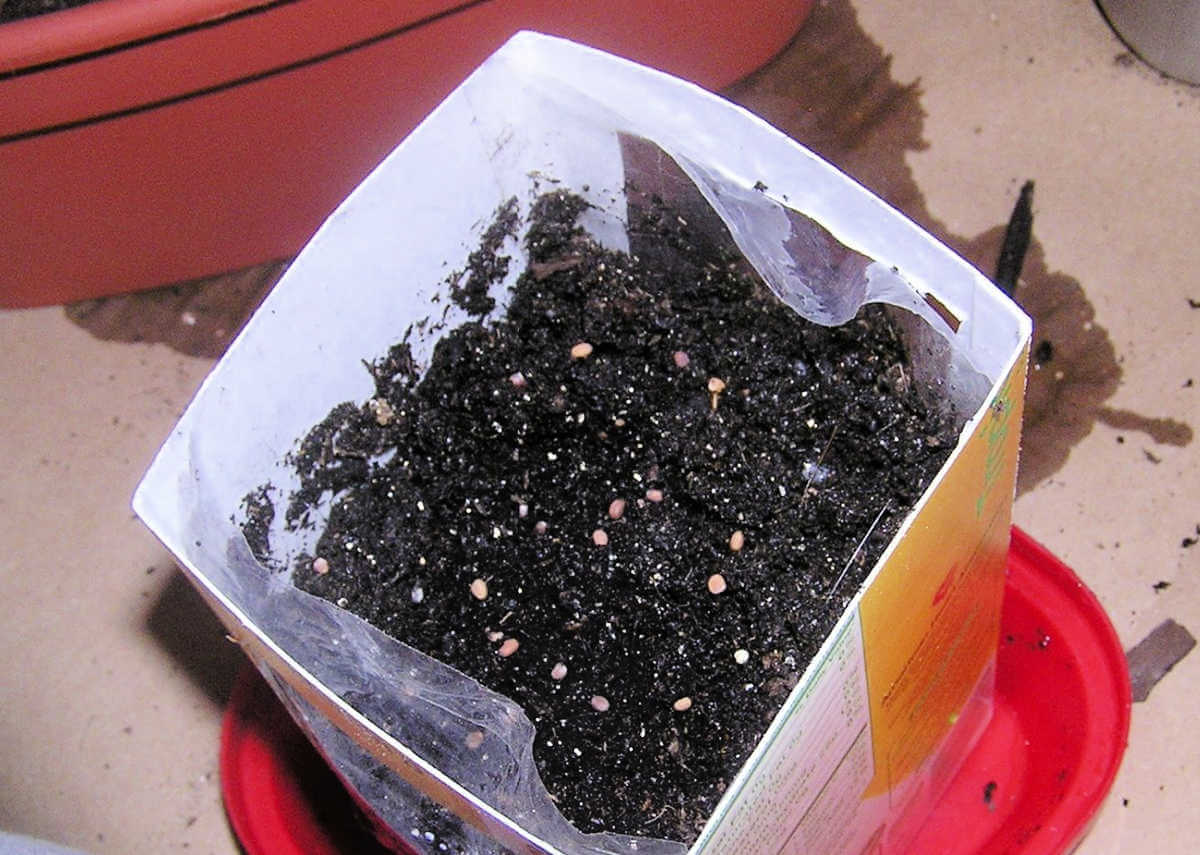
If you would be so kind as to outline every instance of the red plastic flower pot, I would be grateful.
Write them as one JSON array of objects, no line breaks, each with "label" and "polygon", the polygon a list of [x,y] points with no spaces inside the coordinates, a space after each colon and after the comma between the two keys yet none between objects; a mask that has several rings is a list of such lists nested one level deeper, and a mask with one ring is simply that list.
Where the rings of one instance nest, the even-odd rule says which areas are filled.
[{"label": "red plastic flower pot", "polygon": [[518,29],[533,29],[565,36],[693,80],[708,88],[722,88],[765,63],[791,39],[811,9],[812,0],[764,0],[751,16],[717,0],[611,0],[607,3],[567,4],[546,0],[416,0],[346,4],[337,0],[102,0],[72,9],[0,25],[0,183],[6,196],[0,231],[0,307],[20,307],[82,299],[210,275],[293,254],[366,173],[469,72]]}]

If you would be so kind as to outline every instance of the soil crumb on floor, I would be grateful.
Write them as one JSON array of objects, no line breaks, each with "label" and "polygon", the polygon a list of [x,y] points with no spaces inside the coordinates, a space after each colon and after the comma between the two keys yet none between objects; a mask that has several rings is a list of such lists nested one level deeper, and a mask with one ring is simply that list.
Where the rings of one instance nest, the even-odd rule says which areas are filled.
[{"label": "soil crumb on floor", "polygon": [[[460,305],[477,316],[442,336],[422,373],[404,341],[370,366],[376,393],[366,402],[341,404],[305,438],[293,460],[303,481],[286,513],[290,526],[306,525],[320,501],[336,496],[315,552],[294,562],[294,582],[518,702],[536,726],[535,756],[541,776],[565,816],[584,832],[605,830],[691,842],[909,510],[949,455],[959,428],[916,389],[903,346],[884,309],[868,306],[850,324],[830,329],[806,322],[772,296],[738,256],[695,240],[681,218],[655,204],[629,212],[632,255],[601,248],[576,224],[587,203],[564,191],[536,200],[525,240],[530,259],[499,318],[479,283],[499,281],[509,262],[496,256],[514,229],[511,205],[501,209],[460,291]],[[265,559],[265,539],[251,531],[247,537]]]}]

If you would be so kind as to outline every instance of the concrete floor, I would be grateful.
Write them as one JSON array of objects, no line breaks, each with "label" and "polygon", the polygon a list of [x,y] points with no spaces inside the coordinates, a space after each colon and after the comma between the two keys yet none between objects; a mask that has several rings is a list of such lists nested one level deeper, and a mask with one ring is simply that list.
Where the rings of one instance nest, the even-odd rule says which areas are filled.
[{"label": "concrete floor", "polygon": [[[1200,91],[1162,78],[1129,57],[1090,1],[954,0],[923,8],[895,0],[848,4],[824,3],[787,53],[730,94],[850,171],[988,270],[1021,181],[1036,178],[1036,245],[1019,294],[1057,349],[1030,389],[1038,394],[1015,521],[1071,565],[1101,598],[1127,649],[1167,617],[1200,631],[1200,549],[1182,546],[1200,524],[1200,445],[1192,440],[1200,415],[1200,308],[1200,189]],[[171,299],[147,297],[118,304],[2,312],[0,475],[0,573],[9,613],[1,625],[0,826],[99,853],[182,851],[228,855],[238,851],[222,811],[216,770],[220,716],[241,656],[128,507],[130,495],[155,451],[212,364],[212,342],[196,342],[197,328],[220,340],[229,331],[170,309]],[[1117,783],[1080,853],[1193,853],[1200,814],[1191,789],[1200,761],[1200,741],[1190,705],[1200,687],[1200,654],[1183,660],[1134,710],[1129,749]],[[156,306],[162,325],[152,343],[120,331]],[[255,294],[278,274],[277,266],[241,275],[242,293]],[[99,323],[106,310],[127,319]]]}]

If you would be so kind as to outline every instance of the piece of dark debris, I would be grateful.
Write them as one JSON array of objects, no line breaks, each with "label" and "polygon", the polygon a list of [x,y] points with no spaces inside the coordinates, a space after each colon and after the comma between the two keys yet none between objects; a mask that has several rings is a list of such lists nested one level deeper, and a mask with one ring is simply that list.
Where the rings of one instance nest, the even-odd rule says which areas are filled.
[{"label": "piece of dark debris", "polygon": [[1163,591],[1171,586],[1171,582],[1161,580],[1155,583],[1154,583],[1152,587],[1155,592]]}]

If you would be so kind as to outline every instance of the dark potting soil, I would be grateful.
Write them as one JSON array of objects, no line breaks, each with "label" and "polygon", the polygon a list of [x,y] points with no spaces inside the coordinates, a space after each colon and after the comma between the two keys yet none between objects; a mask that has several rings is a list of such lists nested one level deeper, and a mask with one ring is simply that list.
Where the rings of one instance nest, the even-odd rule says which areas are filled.
[{"label": "dark potting soil", "polygon": [[43,14],[86,4],[93,0],[0,0],[0,23]]},{"label": "dark potting soil", "polygon": [[[608,830],[691,842],[870,569],[953,447],[959,428],[914,389],[904,349],[884,310],[869,306],[844,327],[827,328],[805,322],[771,295],[736,256],[695,240],[680,218],[656,206],[630,211],[632,255],[601,249],[575,224],[586,203],[558,191],[538,198],[529,218],[530,265],[515,284],[505,316],[468,321],[441,338],[422,377],[403,342],[371,366],[376,394],[363,404],[342,403],[306,437],[294,459],[303,483],[286,512],[289,525],[302,526],[322,497],[337,496],[314,555],[302,556],[293,569],[297,586],[332,601],[521,704],[537,729],[535,756],[542,779],[565,816],[583,831]],[[493,306],[486,288],[505,274],[508,261],[494,257],[515,228],[514,209],[506,205],[465,275],[458,302],[480,316]],[[267,557],[261,530],[262,510],[248,520],[248,539]]]}]

